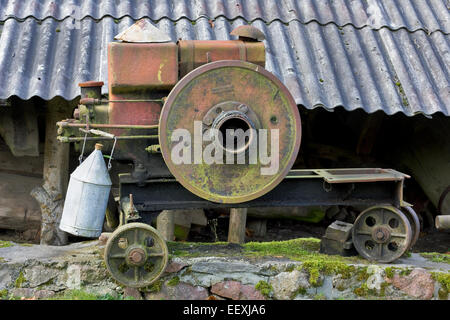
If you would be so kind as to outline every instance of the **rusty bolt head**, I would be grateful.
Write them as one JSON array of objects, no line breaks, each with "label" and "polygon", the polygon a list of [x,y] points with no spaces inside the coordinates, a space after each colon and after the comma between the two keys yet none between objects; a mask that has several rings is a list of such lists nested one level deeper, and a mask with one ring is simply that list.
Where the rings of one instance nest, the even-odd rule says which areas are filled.
[{"label": "rusty bolt head", "polygon": [[248,111],[248,107],[246,105],[242,104],[238,107],[238,110],[244,113],[246,113]]},{"label": "rusty bolt head", "polygon": [[133,248],[127,255],[127,259],[129,264],[137,266],[143,265],[145,263],[146,259],[146,255],[145,251],[141,248]]},{"label": "rusty bolt head", "polygon": [[377,229],[376,227],[372,233],[372,237],[376,242],[380,243],[384,243],[388,241],[390,237],[390,233],[388,229],[384,227],[378,227]]},{"label": "rusty bolt head", "polygon": [[118,247],[122,249],[126,249],[128,247],[128,243],[127,238],[120,238],[118,241]]}]

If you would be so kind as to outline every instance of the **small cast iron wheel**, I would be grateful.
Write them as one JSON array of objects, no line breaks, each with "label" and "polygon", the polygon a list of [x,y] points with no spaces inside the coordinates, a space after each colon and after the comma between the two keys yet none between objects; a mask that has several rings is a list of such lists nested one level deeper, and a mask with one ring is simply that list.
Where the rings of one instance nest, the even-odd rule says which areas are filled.
[{"label": "small cast iron wheel", "polygon": [[357,218],[354,224],[352,232],[354,246],[360,255],[366,259],[383,263],[388,263],[393,261],[403,255],[410,246],[412,235],[411,226],[407,218],[399,209],[389,206],[379,206],[369,208],[362,212]]},{"label": "small cast iron wheel", "polygon": [[414,210],[410,207],[403,207],[402,209],[409,221],[412,229],[412,238],[411,243],[409,249],[413,247],[417,241],[420,233],[420,221],[418,216]]},{"label": "small cast iron wheel", "polygon": [[142,223],[130,223],[117,228],[109,238],[105,248],[104,259],[108,270],[113,278],[120,283],[128,287],[139,288],[149,286],[158,279],[165,270],[168,260],[168,250],[165,242],[159,232],[149,225]]}]

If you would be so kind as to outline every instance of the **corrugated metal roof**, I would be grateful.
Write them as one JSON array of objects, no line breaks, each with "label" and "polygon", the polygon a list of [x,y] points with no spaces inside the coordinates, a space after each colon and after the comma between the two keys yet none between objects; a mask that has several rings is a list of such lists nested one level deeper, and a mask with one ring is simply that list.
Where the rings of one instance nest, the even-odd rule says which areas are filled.
[{"label": "corrugated metal roof", "polygon": [[423,30],[427,32],[431,32],[439,30],[445,33],[450,33],[450,0],[444,0],[297,0],[170,0],[100,0],[96,1],[76,0],[0,0],[0,22],[9,18],[22,19],[33,17],[40,20],[52,17],[60,21],[70,16],[80,20],[87,17],[98,19],[108,16],[118,19],[127,16],[136,20],[145,17],[157,21],[164,18],[168,18],[174,21],[183,18],[197,20],[202,17],[213,19],[221,16],[230,19],[242,18],[248,21],[253,21],[259,19],[268,22],[279,20],[286,23],[295,20],[304,23],[315,21],[321,24],[336,23],[339,27],[350,24],[358,28],[368,26],[374,29],[385,27],[395,30],[405,28],[410,31]]},{"label": "corrugated metal roof", "polygon": [[[430,35],[423,31],[409,32],[403,29],[394,32],[386,28],[376,31],[368,27],[359,29],[349,25],[340,28],[334,24],[321,25],[316,22],[304,24],[294,20],[287,24],[277,21],[267,24],[260,19],[252,23],[266,34],[267,57],[266,68],[282,80],[290,90],[298,104],[310,109],[320,106],[330,109],[341,106],[348,110],[361,108],[370,113],[382,109],[388,114],[402,112],[409,116],[417,113],[432,114],[439,111],[450,116],[450,61],[449,36],[437,31]],[[0,41],[0,99],[15,95],[26,100],[35,95],[48,100],[56,96],[71,100],[79,95],[78,83],[89,80],[103,80],[107,84],[107,44],[117,34],[135,22],[128,17],[117,20],[109,16],[97,21],[89,18],[78,21],[71,19],[60,21],[49,19],[38,21],[30,17],[22,22],[9,18],[3,25]],[[206,18],[199,18],[195,23],[183,18],[175,22],[167,18],[162,19],[155,25],[170,35],[173,41],[180,39],[230,39],[229,33],[236,27],[247,22],[239,17],[233,23],[220,16],[212,23]]]}]

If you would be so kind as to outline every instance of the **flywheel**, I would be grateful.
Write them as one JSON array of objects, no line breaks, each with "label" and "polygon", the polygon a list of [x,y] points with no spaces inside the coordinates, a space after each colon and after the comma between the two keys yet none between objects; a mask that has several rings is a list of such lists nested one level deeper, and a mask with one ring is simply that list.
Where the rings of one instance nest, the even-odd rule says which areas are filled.
[{"label": "flywheel", "polygon": [[290,170],[297,156],[300,147],[301,133],[300,115],[296,103],[286,87],[272,74],[260,66],[244,61],[218,61],[206,64],[192,71],[179,81],[169,95],[162,109],[159,128],[159,140],[163,157],[169,169],[176,179],[187,189],[201,198],[220,203],[239,203],[255,199],[267,193],[280,183]]},{"label": "flywheel", "polygon": [[131,223],[118,227],[112,234],[107,241],[104,254],[104,258],[106,266],[111,275],[115,280],[124,285],[129,287],[138,288],[149,286],[158,279],[165,270],[168,260],[168,249],[164,240],[157,230],[147,224],[141,223]]}]

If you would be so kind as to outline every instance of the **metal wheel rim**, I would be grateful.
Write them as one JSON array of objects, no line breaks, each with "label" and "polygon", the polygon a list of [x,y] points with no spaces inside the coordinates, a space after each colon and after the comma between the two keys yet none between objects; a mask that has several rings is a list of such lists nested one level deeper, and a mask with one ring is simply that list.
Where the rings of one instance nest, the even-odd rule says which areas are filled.
[{"label": "metal wheel rim", "polygon": [[410,207],[403,207],[405,214],[407,217],[411,225],[413,233],[411,242],[410,247],[411,248],[414,246],[417,241],[419,237],[420,231],[420,222],[418,216],[414,210]]},{"label": "metal wheel rim", "polygon": [[[159,140],[163,157],[169,169],[178,181],[187,189],[201,198],[218,203],[240,203],[255,199],[267,193],[278,185],[288,173],[296,159],[300,147],[301,135],[301,121],[297,106],[291,94],[281,81],[272,74],[260,66],[248,62],[235,60],[227,60],[208,63],[193,70],[180,80],[170,93],[161,112],[159,131]],[[211,71],[220,70],[225,67],[232,67],[255,72],[265,77],[270,82],[276,85],[279,90],[279,97],[281,94],[286,101],[286,105],[291,106],[290,113],[290,118],[293,123],[285,127],[296,128],[292,130],[294,136],[292,145],[286,155],[280,158],[280,170],[271,180],[266,183],[261,183],[262,187],[255,187],[255,189],[242,194],[235,190],[240,186],[234,186],[228,190],[229,194],[224,195],[219,192],[207,192],[211,190],[203,190],[211,184],[211,175],[205,174],[206,178],[202,180],[198,177],[192,178],[192,173],[186,172],[181,172],[180,165],[172,164],[170,148],[171,143],[167,137],[168,132],[174,130],[168,123],[172,106],[177,100],[180,93],[191,84],[191,81],[201,77],[203,73]],[[234,173],[217,180],[223,183],[217,183],[219,188],[223,187],[225,181],[230,180]],[[253,181],[257,178],[252,176],[253,180],[250,179],[250,173],[241,177]],[[217,172],[216,168],[209,167],[210,169]],[[244,181],[240,184],[245,186]],[[185,116],[181,118],[187,118],[187,114]],[[285,164],[283,167],[281,163]]]},{"label": "metal wheel rim", "polygon": [[[149,286],[159,278],[166,268],[168,261],[168,250],[165,242],[157,230],[147,224],[141,223],[130,223],[117,228],[109,238],[105,248],[104,258],[106,266],[111,276],[118,282],[129,287],[138,288]],[[126,253],[132,245],[148,248],[148,258],[142,266],[129,266],[126,261],[127,259]],[[128,245],[125,249],[118,247],[118,240],[125,237],[128,241]],[[145,243],[147,237],[154,239],[154,245],[151,247],[147,247]],[[133,277],[132,281],[129,277]]]},{"label": "metal wheel rim", "polygon": [[[379,206],[369,208],[362,212],[355,221],[354,226],[352,231],[353,243],[356,249],[361,256],[369,260],[384,263],[392,262],[402,256],[410,246],[412,235],[411,226],[407,217],[397,208],[389,206]],[[375,234],[378,235],[382,231],[390,234],[384,239],[375,238]],[[399,224],[394,229],[390,224],[393,218]],[[374,224],[371,226],[367,223],[373,221],[369,218],[375,219]]]}]

